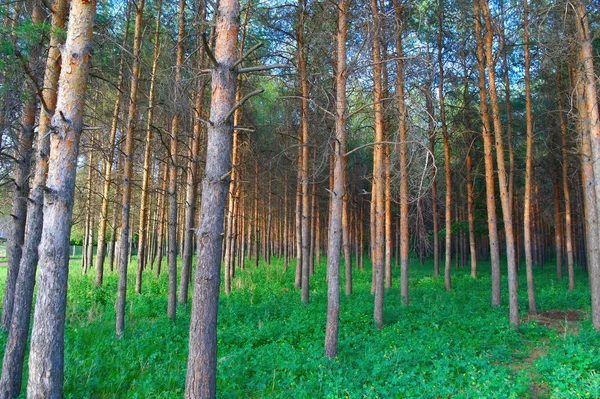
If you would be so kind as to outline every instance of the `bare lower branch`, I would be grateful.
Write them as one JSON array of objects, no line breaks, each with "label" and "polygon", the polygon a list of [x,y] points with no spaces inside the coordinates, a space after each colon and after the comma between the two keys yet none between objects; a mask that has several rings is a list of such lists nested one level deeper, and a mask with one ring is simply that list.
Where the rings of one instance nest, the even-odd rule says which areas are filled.
[{"label": "bare lower branch", "polygon": [[208,43],[208,40],[205,33],[202,36],[202,40],[203,46],[209,58],[215,67],[219,64],[218,63]]},{"label": "bare lower branch", "polygon": [[244,103],[252,97],[262,93],[264,92],[264,89],[259,89],[250,93],[245,96],[232,108],[224,119],[224,121],[228,121],[233,115],[237,109],[241,107]]},{"label": "bare lower branch", "polygon": [[34,75],[26,60],[18,49],[15,49],[15,54],[21,63],[22,66],[25,73],[31,82],[34,86],[36,93],[45,112],[51,115],[54,113],[54,110],[50,110],[47,104],[43,95],[43,90],[38,81]]},{"label": "bare lower branch", "polygon": [[242,57],[234,63],[233,68],[237,67],[239,65],[245,60],[255,51],[264,45],[263,44],[262,42],[259,42],[242,55]]},{"label": "bare lower branch", "polygon": [[283,64],[275,64],[271,65],[264,65],[249,67],[243,68],[239,68],[238,70],[238,74],[246,73],[251,72],[264,71],[273,69],[288,68],[292,68],[292,66],[291,65]]},{"label": "bare lower branch", "polygon": [[234,125],[234,130],[242,131],[255,132],[255,129],[251,127],[235,126]]}]

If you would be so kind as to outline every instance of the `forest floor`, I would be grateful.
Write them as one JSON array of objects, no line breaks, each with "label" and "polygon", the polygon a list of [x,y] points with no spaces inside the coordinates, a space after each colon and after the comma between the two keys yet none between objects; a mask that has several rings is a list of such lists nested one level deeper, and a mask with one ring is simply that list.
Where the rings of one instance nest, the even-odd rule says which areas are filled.
[{"label": "forest floor", "polygon": [[[370,293],[370,269],[354,271],[354,293],[347,298],[342,291],[338,359],[331,361],[322,358],[326,312],[325,264],[323,259],[311,281],[311,303],[306,306],[301,305],[299,291],[293,288],[294,262],[285,273],[280,259],[274,259],[272,264],[239,271],[234,281],[232,294],[221,297],[219,313],[218,389],[220,398],[553,398],[600,397],[600,334],[593,330],[589,317],[590,302],[587,276],[577,267],[576,290],[569,292],[566,279],[556,280],[553,264],[534,269],[539,316],[528,316],[524,270],[520,271],[521,286],[519,293],[522,323],[518,330],[509,327],[505,273],[503,268],[503,307],[491,308],[489,263],[480,262],[478,279],[473,281],[466,268],[453,270],[453,290],[445,292],[443,277],[432,277],[432,262],[420,266],[416,260],[410,264],[410,306],[401,306],[396,269],[393,285],[385,294],[385,327],[378,332],[373,325],[373,299]],[[126,334],[119,341],[114,334],[117,273],[108,273],[103,287],[93,287],[93,275],[81,276],[80,260],[71,260],[65,344],[65,398],[181,398],[184,390],[190,305],[179,305],[177,322],[173,322],[166,317],[167,293],[167,274],[155,278],[151,271],[145,271],[142,294],[134,295],[135,263],[130,266]],[[0,333],[0,355],[4,349],[7,333]],[[0,270],[0,294],[5,280],[6,268]]]}]

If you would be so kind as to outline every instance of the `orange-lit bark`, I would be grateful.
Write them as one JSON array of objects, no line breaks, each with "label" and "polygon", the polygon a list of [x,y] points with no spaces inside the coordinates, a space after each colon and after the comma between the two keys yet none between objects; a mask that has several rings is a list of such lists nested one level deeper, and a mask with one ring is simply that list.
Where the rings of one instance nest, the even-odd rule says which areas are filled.
[{"label": "orange-lit bark", "polygon": [[374,239],[372,246],[372,262],[374,273],[374,318],[376,326],[380,330],[383,326],[384,260],[384,248],[385,232],[384,223],[385,219],[384,188],[385,171],[383,158],[384,154],[384,119],[382,102],[383,98],[383,93],[381,57],[381,30],[380,17],[377,0],[371,0],[371,8],[373,28],[373,43],[372,47],[373,69],[374,126],[374,140],[375,144],[373,166],[373,189],[375,222]]},{"label": "orange-lit bark", "polygon": [[487,0],[481,0],[481,6],[484,17],[486,27],[485,46],[489,84],[489,89],[496,150],[496,154],[501,203],[503,214],[507,260],[510,322],[515,327],[519,325],[518,301],[517,295],[518,281],[516,271],[516,256],[511,203],[508,191],[508,182],[504,154],[504,142],[502,134],[502,125],[500,117],[500,109],[496,87],[495,70],[495,58],[493,52],[493,38],[494,34],[493,23]]},{"label": "orange-lit bark", "polygon": [[482,124],[482,134],[484,149],[486,196],[487,214],[492,280],[492,306],[499,306],[501,302],[500,277],[500,262],[496,207],[493,153],[492,134],[493,134],[489,115],[486,84],[485,67],[484,40],[482,35],[481,14],[479,1],[474,1],[475,27],[475,32],[477,43],[478,75],[478,79],[480,102],[480,112]]}]

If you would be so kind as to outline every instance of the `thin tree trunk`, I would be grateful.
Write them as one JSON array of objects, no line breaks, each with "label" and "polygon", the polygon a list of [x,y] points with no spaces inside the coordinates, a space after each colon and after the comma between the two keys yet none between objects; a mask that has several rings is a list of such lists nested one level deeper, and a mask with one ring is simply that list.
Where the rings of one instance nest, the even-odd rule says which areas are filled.
[{"label": "thin tree trunk", "polygon": [[532,228],[531,213],[531,203],[533,171],[533,121],[531,99],[530,56],[529,51],[528,12],[527,0],[523,0],[524,36],[525,87],[526,125],[526,131],[527,137],[525,187],[523,220],[524,230],[524,243],[526,263],[527,287],[528,296],[529,314],[537,314],[532,267],[531,228]]},{"label": "thin tree trunk", "polygon": [[29,361],[29,374],[27,392],[28,398],[59,398],[63,396],[64,356],[64,329],[65,325],[70,231],[71,229],[76,169],[80,138],[83,125],[82,119],[85,93],[91,55],[89,51],[93,33],[92,29],[96,8],[96,1],[71,0],[69,22],[62,60],[62,66],[57,97],[57,104],[52,121],[55,130],[51,137],[49,163],[44,202],[44,224],[39,249],[40,254],[37,297],[34,314]]},{"label": "thin tree trunk", "polygon": [[298,60],[298,65],[299,83],[301,91],[300,124],[300,132],[302,147],[302,154],[300,167],[301,201],[302,206],[301,231],[301,248],[302,252],[301,259],[301,299],[304,304],[309,304],[310,285],[309,262],[310,251],[309,194],[309,128],[308,124],[309,106],[309,92],[307,70],[307,57],[308,49],[305,42],[304,35],[304,23],[306,15],[306,0],[298,0],[297,56]]},{"label": "thin tree trunk", "polygon": [[160,197],[158,206],[158,225],[157,246],[156,259],[157,265],[155,271],[156,277],[159,277],[161,273],[165,241],[165,219],[167,196],[166,190],[168,177],[168,154],[164,161],[163,168],[162,179],[160,191]]},{"label": "thin tree trunk", "polygon": [[442,55],[443,47],[443,0],[439,0],[439,25],[437,43],[438,47],[437,52],[439,75],[438,94],[440,105],[440,119],[442,131],[444,148],[445,178],[446,187],[445,218],[445,260],[444,281],[446,290],[451,290],[452,286],[451,281],[451,264],[452,225],[452,183],[450,157],[449,135],[445,116],[444,83],[444,68]]},{"label": "thin tree trunk", "polygon": [[93,192],[93,183],[94,157],[94,145],[93,134],[90,137],[90,149],[87,155],[87,170],[86,197],[85,203],[86,209],[86,219],[84,231],[84,244],[82,250],[82,265],[83,273],[86,274],[91,265],[90,248],[93,248],[93,221],[92,216],[93,208],[93,200],[92,196]]},{"label": "thin tree trunk", "polygon": [[398,0],[393,0],[396,15],[397,33],[397,88],[399,120],[400,162],[400,251],[401,281],[400,288],[402,301],[405,305],[409,303],[408,282],[409,238],[408,214],[409,208],[408,199],[408,164],[407,155],[408,151],[407,136],[408,129],[405,96],[404,61],[403,40],[402,36],[404,31],[403,22],[403,7]]},{"label": "thin tree trunk", "polygon": [[507,259],[508,275],[509,306],[510,312],[510,323],[516,328],[519,324],[518,300],[517,295],[518,279],[516,271],[516,263],[515,244],[513,227],[512,212],[508,195],[508,183],[504,155],[504,150],[498,98],[496,89],[495,74],[495,59],[493,55],[493,36],[494,32],[491,16],[488,5],[488,0],[482,0],[482,7],[487,31],[486,36],[486,55],[489,80],[489,85],[490,99],[492,107],[492,117],[496,147],[498,175],[505,233]]},{"label": "thin tree trunk", "polygon": [[[350,234],[348,210],[348,195],[346,183],[346,176],[345,172],[346,168],[346,159],[343,155],[345,149],[341,151],[343,164],[344,178],[344,194],[342,208],[342,243],[344,258],[345,282],[345,295],[351,295],[353,291],[352,266],[352,259],[350,239]],[[338,40],[345,40],[347,36],[347,28],[348,22],[346,14],[347,14],[347,8],[342,21],[338,21],[338,30],[343,27],[340,25],[343,21],[346,31],[343,38],[340,37],[340,32],[338,31]],[[342,66],[341,60],[337,60],[338,68],[342,67],[346,68],[345,57],[344,55],[344,62]],[[347,7],[348,0],[340,1],[339,7]],[[345,97],[343,98],[344,105],[348,103]],[[347,84],[346,82],[342,82],[345,90]],[[335,155],[334,153],[334,174],[335,172]],[[336,79],[338,78],[341,72],[337,72]],[[341,78],[346,80],[346,74]],[[328,235],[331,240],[331,230]],[[343,17],[340,16],[338,10],[338,19]],[[344,130],[345,128],[345,118],[344,120]],[[344,43],[344,45],[344,51],[346,48]],[[335,183],[335,175],[334,177],[334,185]],[[348,72],[342,72],[345,74]]]},{"label": "thin tree trunk", "polygon": [[[562,169],[562,173],[561,177],[564,200],[565,221],[564,226],[565,249],[567,262],[567,266],[569,281],[573,280],[574,287],[574,270],[573,249],[572,226],[571,204],[568,180],[568,173],[569,163],[567,149],[567,126],[563,110],[562,92],[558,93],[558,109],[560,125],[561,141]],[[559,71],[557,75],[557,88],[561,91],[561,75]],[[562,278],[562,267],[559,272],[557,263],[557,270],[558,278]]]},{"label": "thin tree trunk", "polygon": [[501,289],[500,262],[496,207],[492,139],[492,130],[488,107],[485,68],[484,40],[482,35],[481,14],[479,0],[473,2],[474,6],[475,22],[475,33],[477,41],[478,79],[480,102],[480,112],[482,123],[482,135],[484,147],[486,197],[489,244],[489,254],[491,263],[492,287],[492,306],[500,306],[501,302]]},{"label": "thin tree trunk", "polygon": [[168,249],[168,264],[169,274],[168,295],[167,316],[174,321],[176,317],[177,289],[177,225],[178,219],[177,182],[178,170],[177,166],[178,158],[178,136],[180,128],[181,117],[181,113],[177,104],[183,100],[182,73],[184,58],[185,22],[185,0],[179,0],[178,23],[178,34],[174,89],[175,111],[171,124],[170,141],[169,175],[168,188],[168,225],[169,233],[168,238],[169,242]]},{"label": "thin tree trunk", "polygon": [[[203,134],[203,128],[201,119],[204,115],[204,97],[206,82],[203,78],[198,78],[195,96],[193,131],[190,147],[190,157],[187,168],[186,195],[185,205],[186,205],[184,228],[184,249],[182,259],[182,267],[178,302],[186,304],[188,301],[189,284],[191,277],[192,261],[194,249],[194,241],[193,243],[196,209],[198,182],[198,168],[200,148],[200,141]],[[201,9],[196,11],[200,16],[199,20],[200,24],[205,23],[206,5],[201,1]],[[206,68],[205,53],[203,50],[198,58],[198,65],[200,69]],[[199,48],[200,43],[196,44]]]},{"label": "thin tree trunk", "polygon": [[371,0],[371,10],[373,22],[373,44],[372,48],[373,62],[373,86],[375,127],[374,138],[375,145],[373,167],[373,187],[372,191],[375,198],[375,222],[373,250],[374,289],[375,293],[374,304],[374,320],[377,329],[381,329],[383,325],[384,281],[384,242],[385,238],[384,221],[385,217],[384,194],[384,164],[383,160],[384,152],[384,134],[383,129],[384,125],[382,85],[381,44],[381,26],[377,0]]},{"label": "thin tree trunk", "polygon": [[[465,144],[467,145],[466,164],[466,175],[467,213],[466,218],[468,222],[468,232],[469,250],[471,265],[471,277],[477,279],[477,261],[476,244],[474,220],[474,189],[473,166],[473,160],[472,153],[474,141],[470,116],[466,111],[463,116],[465,129]],[[470,108],[469,85],[468,72],[465,64],[464,77],[464,83],[463,100],[465,109]],[[464,258],[463,256],[464,265],[466,265],[466,244]]]},{"label": "thin tree trunk", "polygon": [[[117,238],[117,223],[118,209],[118,205],[115,201],[112,212],[111,223],[111,232],[108,245],[107,253],[109,270],[112,272],[114,271],[116,242]],[[119,191],[117,190],[115,197],[118,198]]]},{"label": "thin tree trunk", "polygon": [[[120,106],[122,99],[122,91],[124,76],[125,56],[127,53],[124,49],[126,48],[129,30],[129,24],[131,4],[132,3],[128,2],[126,14],[125,30],[121,46],[121,52],[116,87],[117,93],[112,116],[111,128],[109,136],[109,142],[108,146],[109,152],[104,164],[104,181],[100,221],[98,233],[98,246],[95,263],[96,274],[95,285],[99,286],[103,284],[104,270],[104,264],[106,252],[106,233],[110,195],[110,188],[112,180],[112,170],[114,159],[116,144],[116,137],[120,111]],[[114,248],[111,254],[109,263],[111,272],[114,259]],[[111,231],[111,240],[109,245],[114,246],[114,227]],[[113,227],[117,219],[113,216]]]},{"label": "thin tree trunk", "polygon": [[[509,162],[508,181],[508,187],[511,209],[513,209],[514,187],[514,177],[515,163],[512,136],[512,117],[511,96],[509,72],[507,51],[508,47],[505,42],[505,30],[504,7],[504,0],[500,0],[501,24],[501,40],[503,44],[502,58],[504,77],[505,100],[506,114],[506,126]],[[518,251],[517,253],[517,259],[519,256]]]},{"label": "thin tree trunk", "polygon": [[[339,315],[340,304],[339,297],[340,252],[343,236],[343,212],[345,192],[345,159],[347,104],[346,94],[347,84],[346,43],[347,37],[349,0],[338,0],[337,31],[336,72],[336,107],[334,157],[334,181],[330,199],[331,203],[331,219],[329,224],[327,260],[327,277],[328,295],[327,318],[325,338],[325,356],[331,359],[336,358],[338,347]],[[348,296],[348,277],[346,273],[346,293]]]},{"label": "thin tree trunk", "polygon": [[[259,165],[258,160],[255,160],[254,190],[254,242],[254,253],[255,267],[258,267],[259,263],[260,245],[260,239],[259,216],[259,179],[258,181],[259,173]],[[298,288],[300,285],[300,280],[298,280]],[[295,272],[298,273],[298,267]]]},{"label": "thin tree trunk", "polygon": [[559,183],[558,176],[560,175],[555,173],[552,180],[553,182],[554,215],[555,233],[555,257],[557,274],[557,278],[562,279],[562,265],[563,255],[562,250],[563,246],[562,239],[563,235],[561,219],[560,194]]},{"label": "thin tree trunk", "polygon": [[[433,247],[434,269],[434,278],[440,275],[439,259],[439,225],[437,197],[436,168],[432,168],[431,173],[431,199],[432,203],[433,235]],[[430,143],[430,148],[431,156],[434,157],[435,151],[436,132],[435,128],[433,99],[429,87],[428,87],[425,92],[427,115],[428,113],[428,132]]]},{"label": "thin tree trunk", "polygon": [[119,241],[119,260],[118,264],[119,276],[117,303],[116,328],[116,336],[121,337],[124,331],[125,325],[125,314],[127,283],[127,272],[129,257],[130,227],[131,187],[131,182],[133,175],[134,135],[137,123],[137,99],[140,68],[141,60],[140,60],[142,29],[142,22],[145,0],[139,0],[136,7],[133,49],[133,58],[127,127],[124,156],[124,167],[122,187],[122,192],[121,227]]},{"label": "thin tree trunk", "polygon": [[155,28],[153,57],[150,81],[146,127],[144,156],[141,197],[140,198],[140,204],[138,249],[135,292],[140,294],[142,286],[142,272],[145,268],[145,261],[147,249],[147,241],[146,220],[148,217],[148,209],[150,170],[150,166],[152,150],[152,139],[153,133],[152,126],[153,122],[155,89],[156,75],[160,50],[160,30],[162,6],[162,0],[158,0]]}]

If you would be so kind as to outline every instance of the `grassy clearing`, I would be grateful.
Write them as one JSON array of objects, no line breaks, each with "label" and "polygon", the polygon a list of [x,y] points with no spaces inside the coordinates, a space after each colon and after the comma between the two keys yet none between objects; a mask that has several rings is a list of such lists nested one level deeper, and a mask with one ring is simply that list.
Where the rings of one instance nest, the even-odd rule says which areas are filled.
[{"label": "grassy clearing", "polygon": [[[574,309],[581,310],[582,321],[555,321],[547,327],[523,314],[523,324],[517,332],[508,326],[507,307],[491,308],[489,264],[481,263],[479,280],[471,280],[467,270],[453,270],[453,291],[445,292],[442,278],[431,278],[431,262],[420,268],[417,261],[411,264],[410,287],[411,305],[401,306],[396,271],[394,287],[385,294],[385,329],[374,330],[372,319],[373,301],[370,292],[370,270],[355,271],[355,294],[348,298],[342,296],[339,358],[333,361],[322,359],[326,308],[325,266],[320,264],[312,281],[310,306],[301,306],[298,291],[293,288],[293,263],[285,274],[280,259],[271,264],[238,272],[231,296],[221,298],[219,320],[218,390],[221,398],[416,398],[451,397],[455,398],[600,397],[600,365],[599,334],[592,329],[589,319],[589,291],[585,274],[577,273],[577,290],[569,293],[566,281],[556,281],[551,264],[535,273],[539,311]],[[114,331],[117,276],[109,273],[102,288],[93,287],[93,276],[81,276],[78,259],[71,263],[67,312],[65,390],[66,398],[181,398],[184,389],[190,307],[180,304],[176,324],[166,318],[167,275],[156,279],[148,270],[142,295],[129,294],[126,334],[121,340],[115,339]],[[520,305],[523,311],[527,306],[523,270],[521,276]],[[129,288],[133,290],[135,265],[131,265]],[[0,351],[4,348],[6,333],[0,335]]]}]

